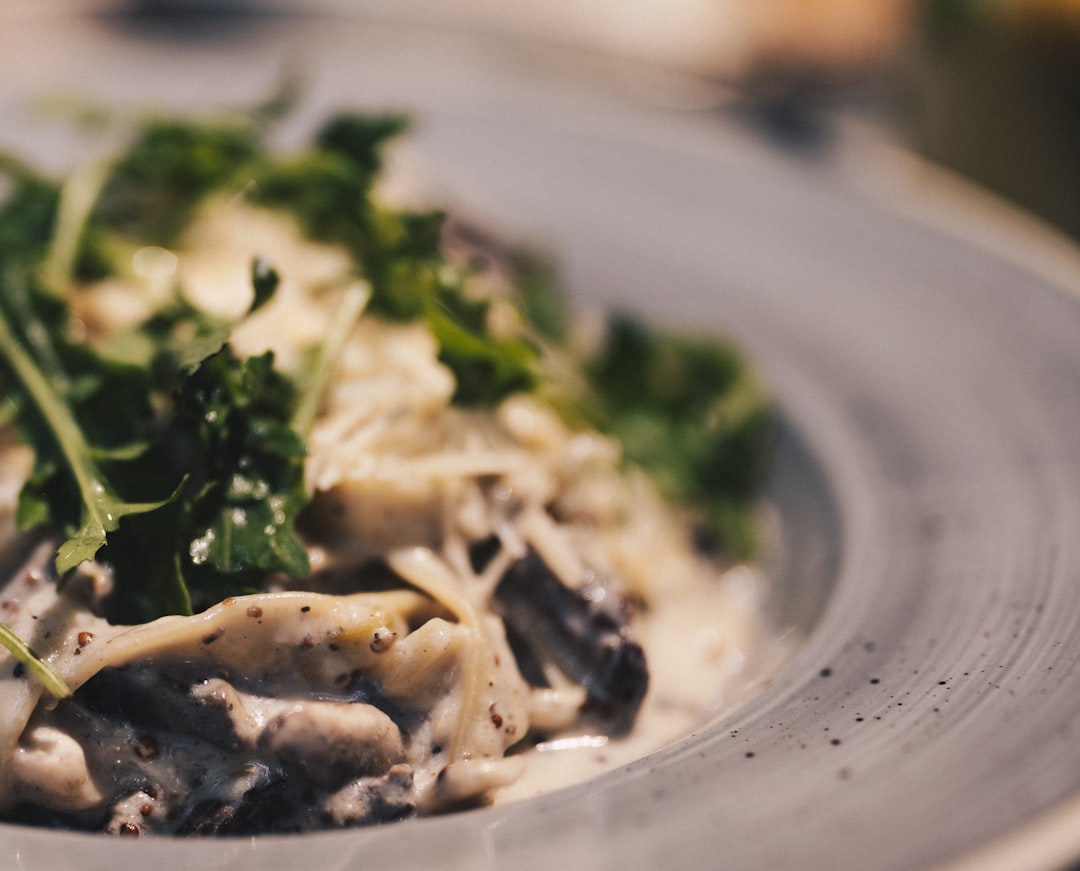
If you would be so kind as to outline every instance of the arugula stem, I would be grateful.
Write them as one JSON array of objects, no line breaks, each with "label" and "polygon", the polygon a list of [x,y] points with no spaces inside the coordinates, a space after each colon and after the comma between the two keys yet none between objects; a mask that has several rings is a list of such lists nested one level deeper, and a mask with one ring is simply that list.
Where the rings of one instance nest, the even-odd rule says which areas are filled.
[{"label": "arugula stem", "polygon": [[118,498],[111,490],[92,459],[93,453],[82,433],[80,426],[48,380],[13,332],[6,318],[0,312],[0,354],[6,359],[45,421],[81,494],[83,515],[81,527],[72,538],[62,544],[58,552],[55,565],[58,573],[62,576],[85,560],[93,558],[99,548],[106,544],[106,532],[117,530],[121,516],[155,510],[165,503],[128,503]]},{"label": "arugula stem", "polygon": [[37,681],[55,698],[59,700],[70,696],[72,692],[63,679],[46,663],[16,634],[5,624],[0,623],[0,645],[8,649],[18,662],[22,664]]},{"label": "arugula stem", "polygon": [[76,171],[62,187],[52,242],[43,262],[40,275],[47,288],[60,299],[66,296],[66,287],[74,274],[84,230],[99,195],[108,177],[109,165],[105,163],[91,164]]},{"label": "arugula stem", "polygon": [[329,332],[320,346],[311,368],[311,375],[291,422],[293,429],[304,439],[310,434],[328,383],[333,365],[371,298],[371,289],[366,283],[356,282],[346,288],[342,304],[331,325]]},{"label": "arugula stem", "polygon": [[87,499],[87,508],[94,514],[94,519],[103,522],[113,519],[100,512],[95,495],[103,492],[104,488],[89,457],[89,449],[81,435],[79,426],[63,403],[57,398],[51,385],[12,331],[6,318],[0,315],[0,353],[6,358],[16,375],[23,384],[51,430],[81,491]]}]

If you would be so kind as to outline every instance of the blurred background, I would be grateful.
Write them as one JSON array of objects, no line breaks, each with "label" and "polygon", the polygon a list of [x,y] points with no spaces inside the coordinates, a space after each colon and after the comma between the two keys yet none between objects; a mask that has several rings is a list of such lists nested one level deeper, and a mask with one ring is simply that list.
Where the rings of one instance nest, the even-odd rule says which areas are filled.
[{"label": "blurred background", "polygon": [[831,124],[852,119],[870,125],[919,154],[956,171],[1047,220],[1076,239],[1080,233],[1080,0],[384,0],[5,0],[0,6],[0,22],[78,11],[179,38],[230,28],[258,19],[342,12],[394,19],[420,18],[450,26],[513,34],[637,60],[728,87],[722,111],[741,114],[787,146],[812,150],[827,142]]},{"label": "blurred background", "polygon": [[387,0],[385,8],[410,8],[451,21],[538,34],[697,73],[737,88],[732,104],[796,146],[826,142],[831,122],[851,118],[875,125],[905,147],[972,179],[1080,239],[1080,0],[546,0],[542,2]]}]

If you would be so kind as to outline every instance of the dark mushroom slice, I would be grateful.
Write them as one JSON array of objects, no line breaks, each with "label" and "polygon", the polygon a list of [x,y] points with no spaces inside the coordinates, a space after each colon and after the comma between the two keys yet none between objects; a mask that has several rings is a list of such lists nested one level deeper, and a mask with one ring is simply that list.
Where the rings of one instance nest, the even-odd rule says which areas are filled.
[{"label": "dark mushroom slice", "polygon": [[103,719],[122,722],[150,733],[164,731],[186,733],[226,750],[235,750],[238,740],[231,720],[222,705],[193,697],[191,687],[207,675],[201,671],[181,665],[170,670],[155,664],[147,663],[127,666],[105,668],[79,689],[75,696],[77,702]]},{"label": "dark mushroom slice", "polygon": [[416,811],[412,768],[399,763],[382,775],[357,778],[332,794],[322,793],[294,777],[284,777],[281,772],[269,769],[253,785],[239,779],[232,788],[219,789],[219,794],[193,803],[180,821],[175,833],[181,835],[242,835],[310,832],[331,827],[339,828],[369,826],[401,819],[413,815]]},{"label": "dark mushroom slice", "polygon": [[626,610],[610,603],[611,596],[593,597],[565,585],[534,549],[529,548],[525,556],[516,562],[503,574],[494,592],[494,604],[513,635],[525,642],[537,656],[550,661],[568,677],[586,689],[588,711],[608,722],[613,732],[620,733],[630,729],[648,688],[649,675],[644,650],[631,636]]},{"label": "dark mushroom slice", "polygon": [[245,778],[219,784],[216,795],[198,798],[185,808],[176,825],[175,835],[247,835],[261,833],[295,833],[313,829],[311,801],[304,802],[302,791],[278,770],[267,769],[260,772],[254,783]]},{"label": "dark mushroom slice", "polygon": [[[336,826],[362,826],[411,815],[415,810],[411,768],[405,765],[401,732],[389,714],[367,702],[306,699],[302,705],[288,706],[271,719],[256,739],[239,737],[231,717],[242,716],[243,700],[226,681],[218,679],[216,692],[202,696],[191,689],[209,676],[204,666],[171,661],[104,669],[52,714],[70,734],[83,735],[92,769],[97,769],[114,810],[104,829],[119,832],[164,832],[185,835],[243,835],[264,832],[305,832]],[[158,797],[152,817],[132,816],[130,795],[151,791]],[[112,760],[104,771],[99,760]]]}]

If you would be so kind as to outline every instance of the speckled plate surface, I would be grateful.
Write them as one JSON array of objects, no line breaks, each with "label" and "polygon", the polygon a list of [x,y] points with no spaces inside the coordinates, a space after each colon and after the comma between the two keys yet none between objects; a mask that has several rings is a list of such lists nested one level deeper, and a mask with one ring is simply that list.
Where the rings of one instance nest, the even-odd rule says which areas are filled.
[{"label": "speckled plate surface", "polygon": [[776,472],[782,535],[770,559],[777,615],[807,636],[764,692],[683,741],[612,775],[529,802],[363,831],[290,839],[130,842],[0,827],[0,866],[28,871],[132,868],[179,869],[650,869],[1051,869],[1080,855],[1080,396],[1080,256],[1050,235],[893,152],[846,134],[812,154],[788,155],[705,106],[715,97],[707,88],[615,62],[537,46],[389,22],[313,20],[281,15],[221,18],[210,34],[117,17],[0,19],[0,139],[52,163],[70,160],[73,143],[60,125],[22,115],[25,96],[71,91],[122,105],[243,103],[270,90],[285,65],[302,65],[310,88],[297,128],[337,106],[408,108],[421,119],[415,145],[445,189],[559,253],[572,289],[595,302],[633,305],[660,319],[705,326],[738,338],[770,380],[794,434]]}]

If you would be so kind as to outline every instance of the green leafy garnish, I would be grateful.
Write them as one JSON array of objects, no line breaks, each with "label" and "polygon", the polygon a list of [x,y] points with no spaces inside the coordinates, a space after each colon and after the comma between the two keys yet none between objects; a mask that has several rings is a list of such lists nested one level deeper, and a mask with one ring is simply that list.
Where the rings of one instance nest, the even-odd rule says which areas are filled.
[{"label": "green leafy garnish", "polygon": [[371,287],[370,311],[393,320],[425,319],[439,343],[441,360],[456,376],[455,402],[466,405],[489,405],[516,391],[530,389],[536,384],[539,361],[539,349],[526,335],[494,336],[486,325],[490,301],[469,296],[466,276],[448,264],[440,238],[445,216],[439,212],[394,211],[384,208],[372,198],[372,188],[382,163],[379,151],[386,141],[408,128],[408,119],[397,115],[367,117],[348,114],[331,119],[318,133],[312,150],[284,161],[265,160],[254,173],[249,195],[258,204],[286,210],[295,215],[311,238],[344,245],[355,256],[362,277]]},{"label": "green leafy garnish", "polygon": [[726,551],[741,558],[753,554],[755,541],[749,508],[761,484],[773,420],[770,406],[739,355],[730,347],[711,339],[699,340],[657,333],[631,317],[613,317],[604,344],[586,366],[590,387],[580,412],[595,426],[619,437],[626,459],[648,471],[668,498],[697,507],[703,514],[706,528],[717,535]]},{"label": "green leafy garnish", "polygon": [[53,238],[61,187],[52,181],[43,177],[15,158],[7,155],[0,155],[0,177],[5,183],[5,194],[0,200],[0,250],[5,264],[9,265],[14,263],[35,264],[40,261]]},{"label": "green leafy garnish", "polygon": [[26,416],[33,444],[38,445],[36,467],[20,497],[17,522],[24,528],[56,516],[49,505],[54,494],[75,490],[79,508],[65,511],[61,526],[67,538],[60,548],[56,560],[57,572],[64,574],[86,560],[92,560],[106,541],[107,533],[115,530],[124,516],[156,510],[167,501],[135,502],[121,498],[107,477],[100,469],[84,432],[53,380],[48,378],[13,331],[6,318],[0,317],[0,353],[9,365],[35,412]]},{"label": "green leafy garnish", "polygon": [[175,119],[153,119],[145,124],[129,149],[117,160],[105,184],[91,229],[112,231],[144,244],[170,246],[189,224],[201,199],[237,180],[241,169],[254,160],[259,148],[259,130],[247,118],[200,123]]},{"label": "green leafy garnish", "polygon": [[[73,344],[62,328],[31,319],[17,331],[9,312],[0,306],[0,354],[13,377],[9,390],[19,403],[22,436],[35,447],[35,467],[20,496],[17,520],[22,529],[49,525],[64,536],[56,557],[56,571],[63,578],[85,561],[100,558],[114,567],[116,611],[127,619],[144,619],[163,613],[189,611],[193,587],[213,600],[234,591],[255,589],[265,574],[278,571],[300,577],[308,572],[306,554],[291,526],[303,505],[303,441],[289,423],[297,402],[290,382],[273,368],[272,355],[238,360],[221,340],[227,335],[221,324],[175,302],[156,313],[142,325],[141,335],[156,352],[138,367]],[[137,542],[148,538],[166,561],[151,558]],[[252,281],[272,284],[265,269],[256,265]],[[25,335],[46,334],[35,354]],[[118,548],[117,541],[133,545],[140,558],[132,561],[129,547]],[[4,289],[7,299],[20,297],[10,283]],[[273,288],[256,289],[256,305]],[[63,367],[66,358],[79,363],[69,371]]]},{"label": "green leafy garnish", "polygon": [[[35,466],[18,499],[17,522],[21,529],[50,528],[62,537],[54,564],[62,581],[84,561],[97,559],[113,567],[114,592],[108,604],[110,617],[139,622],[165,613],[190,613],[194,595],[211,602],[233,591],[255,589],[266,574],[279,571],[302,576],[307,571],[306,553],[292,528],[303,503],[302,440],[289,426],[295,399],[284,377],[273,371],[271,358],[239,361],[226,350],[232,325],[192,307],[177,293],[165,300],[148,318],[92,347],[76,338],[66,294],[85,252],[101,242],[103,228],[118,232],[124,223],[110,217],[119,202],[136,196],[131,185],[150,171],[148,184],[186,198],[169,208],[194,209],[198,195],[206,195],[208,177],[227,179],[230,161],[214,159],[214,144],[232,140],[192,133],[196,125],[151,126],[106,177],[97,169],[76,175],[62,190],[9,160],[5,164],[14,189],[0,211],[0,359],[21,437],[35,448]],[[182,190],[140,163],[165,149],[176,163],[203,157],[218,168],[198,171],[205,189]],[[256,260],[252,267],[253,312],[271,299],[280,280],[269,261]],[[166,148],[164,130],[171,129],[178,139]],[[205,555],[198,544],[217,536]],[[147,228],[127,228],[134,238]]]},{"label": "green leafy garnish", "polygon": [[195,570],[211,569],[218,580],[230,578],[229,587],[255,589],[259,583],[244,583],[253,572],[260,579],[268,571],[281,571],[300,579],[309,573],[307,553],[291,525],[306,500],[303,484],[304,441],[289,423],[296,402],[291,383],[273,368],[272,353],[240,360],[227,346],[208,359],[187,378],[177,394],[175,427],[191,437],[193,477],[187,482],[192,494],[188,529],[188,555]]},{"label": "green leafy garnish", "polygon": [[[642,467],[668,499],[697,511],[701,544],[740,559],[755,557],[758,547],[753,510],[766,471],[775,420],[771,403],[738,350],[713,336],[701,338],[660,330],[627,313],[616,313],[609,318],[600,344],[571,353],[570,365],[553,374],[555,384],[542,385],[549,399],[573,423],[590,426],[618,437],[625,463]],[[537,257],[518,254],[513,265],[524,316],[542,342],[560,349],[574,345],[571,318],[550,263]]]},{"label": "green leafy garnish", "polygon": [[71,695],[71,690],[61,678],[20,638],[5,625],[0,622],[0,646],[7,648],[32,677],[36,680],[56,699],[62,699]]},{"label": "green leafy garnish", "polygon": [[[322,127],[305,150],[282,156],[265,148],[266,129],[290,100],[284,97],[249,114],[206,122],[151,118],[137,130],[128,148],[112,161],[77,173],[62,187],[11,158],[0,156],[6,194],[0,202],[0,383],[5,393],[4,418],[35,451],[35,463],[17,504],[20,528],[44,528],[60,540],[55,565],[62,584],[88,559],[110,566],[114,581],[105,614],[114,621],[137,622],[165,614],[190,612],[232,594],[264,589],[271,578],[303,578],[311,569],[296,525],[308,499],[303,476],[306,443],[338,355],[363,313],[393,321],[424,321],[438,342],[439,358],[456,376],[455,403],[487,407],[516,392],[542,389],[575,421],[586,422],[621,437],[627,460],[649,470],[670,497],[693,504],[731,552],[742,556],[753,547],[748,511],[762,467],[770,412],[737,354],[725,347],[661,335],[625,317],[613,320],[604,346],[583,357],[575,350],[570,320],[547,262],[514,252],[508,255],[515,292],[497,300],[475,292],[471,267],[453,263],[444,249],[446,218],[441,212],[389,208],[374,194],[386,144],[410,126],[404,115],[339,115]],[[235,325],[190,304],[178,286],[153,302],[146,316],[122,330],[85,339],[73,308],[79,285],[126,272],[123,264],[142,246],[176,246],[208,197],[224,195],[290,214],[309,238],[345,248],[355,269],[331,289],[342,301],[329,333],[296,372],[280,372],[271,354],[240,357],[229,340]],[[252,263],[250,316],[272,301],[281,283],[271,252]],[[55,693],[63,684],[9,630],[0,641]],[[567,383],[554,360],[584,365],[584,382]]]}]

